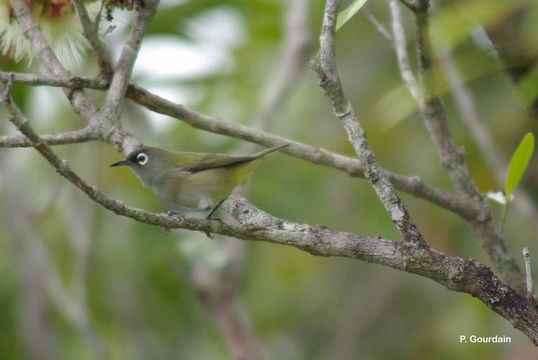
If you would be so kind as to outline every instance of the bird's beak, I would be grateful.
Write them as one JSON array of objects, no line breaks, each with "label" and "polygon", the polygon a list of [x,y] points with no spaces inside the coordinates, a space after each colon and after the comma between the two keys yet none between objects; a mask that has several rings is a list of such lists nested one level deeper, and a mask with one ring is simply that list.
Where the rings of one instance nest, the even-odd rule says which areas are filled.
[{"label": "bird's beak", "polygon": [[128,163],[128,161],[126,160],[121,160],[116,162],[115,162],[110,165],[110,167],[114,167],[127,165]]}]

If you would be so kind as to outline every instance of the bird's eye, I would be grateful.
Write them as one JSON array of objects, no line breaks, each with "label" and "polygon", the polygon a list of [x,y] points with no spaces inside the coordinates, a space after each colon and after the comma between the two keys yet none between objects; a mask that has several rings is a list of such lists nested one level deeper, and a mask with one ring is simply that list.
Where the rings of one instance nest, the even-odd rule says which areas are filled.
[{"label": "bird's eye", "polygon": [[143,166],[148,163],[149,158],[147,154],[143,153],[140,153],[136,156],[136,160],[139,165]]}]

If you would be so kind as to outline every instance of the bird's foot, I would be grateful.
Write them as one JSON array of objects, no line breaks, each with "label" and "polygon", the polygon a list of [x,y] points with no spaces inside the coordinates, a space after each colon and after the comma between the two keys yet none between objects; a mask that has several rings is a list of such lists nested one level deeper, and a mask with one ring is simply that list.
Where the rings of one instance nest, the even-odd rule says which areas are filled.
[{"label": "bird's foot", "polygon": [[166,212],[166,215],[172,217],[184,218],[185,216],[185,211],[179,210],[171,210]]},{"label": "bird's foot", "polygon": [[200,212],[205,212],[210,210],[209,206],[204,208],[183,208],[175,209],[171,210],[166,213],[169,216],[173,216],[182,218],[186,216],[186,214]]},{"label": "bird's foot", "polygon": [[180,218],[184,218],[185,217],[185,213],[184,211],[176,210],[169,210],[171,211],[167,211],[166,214],[167,216],[171,216]]}]

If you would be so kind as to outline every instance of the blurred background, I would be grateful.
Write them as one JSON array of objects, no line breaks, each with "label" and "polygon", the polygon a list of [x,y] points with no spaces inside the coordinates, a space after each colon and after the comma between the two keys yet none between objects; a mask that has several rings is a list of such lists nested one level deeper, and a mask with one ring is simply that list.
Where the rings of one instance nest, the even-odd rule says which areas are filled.
[{"label": "blurred background", "polygon": [[[452,292],[428,279],[371,264],[345,259],[316,257],[288,247],[223,238],[209,239],[203,234],[180,231],[170,232],[115,215],[97,206],[65,181],[32,149],[0,149],[0,359],[229,359],[233,358],[302,359],[534,359],[538,356],[529,339],[470,295]],[[324,2],[305,0],[270,1],[163,0],[144,40],[132,81],[159,95],[207,115],[258,128],[350,156],[355,155],[318,86],[316,75],[306,67],[306,57],[315,55]],[[538,86],[538,6],[532,1],[495,2],[477,0],[434,2],[432,21],[435,28],[435,76],[455,141],[466,149],[468,166],[481,192],[502,190],[503,166],[526,131],[537,132],[535,104]],[[392,44],[373,23],[391,30],[388,1],[371,1],[337,33],[337,60],[343,84],[381,164],[389,170],[416,177],[450,192],[452,187],[401,77]],[[343,231],[373,234],[396,240],[399,235],[366,181],[278,153],[265,161],[254,174],[245,193],[255,205],[276,216],[298,222],[321,224]],[[109,169],[109,164],[123,157],[109,145],[97,142],[54,147],[76,172],[109,195],[135,207],[161,212],[165,206],[126,169]],[[122,123],[143,143],[177,150],[235,153],[255,151],[256,147],[228,137],[194,129],[179,120],[156,115],[127,100]],[[490,263],[466,223],[456,215],[407,194],[400,195],[431,247],[450,254],[475,258]],[[15,99],[38,133],[62,132],[85,126],[58,88],[14,86]],[[526,245],[537,260],[536,213],[514,206],[509,214],[505,230],[507,246],[522,265],[521,248]],[[115,9],[112,20],[102,20],[101,34],[115,60],[134,14]],[[531,208],[537,207],[538,161],[534,158],[523,184],[525,198]],[[0,70],[43,73],[39,60],[15,62],[5,54],[0,57]],[[513,340],[510,344],[459,344],[459,336],[507,336]],[[81,63],[70,65],[77,75],[93,76],[98,68],[88,52]],[[413,64],[413,18],[407,8],[401,7]],[[497,153],[485,150],[470,127],[479,122]],[[465,113],[455,94],[462,92],[471,100],[474,116]],[[2,135],[17,133],[6,120],[0,124]],[[96,99],[103,100],[103,92],[89,91]],[[453,91],[458,79],[464,90]],[[492,204],[497,218],[501,208]]]}]

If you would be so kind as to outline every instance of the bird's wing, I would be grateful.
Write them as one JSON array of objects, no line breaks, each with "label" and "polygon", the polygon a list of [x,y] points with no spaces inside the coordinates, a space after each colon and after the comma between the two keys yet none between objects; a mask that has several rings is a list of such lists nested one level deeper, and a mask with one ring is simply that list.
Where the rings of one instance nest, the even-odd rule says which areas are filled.
[{"label": "bird's wing", "polygon": [[234,156],[223,154],[199,154],[200,156],[195,160],[193,159],[194,164],[178,164],[180,169],[187,172],[193,173],[211,169],[233,166],[241,164],[256,159],[252,156]]}]

